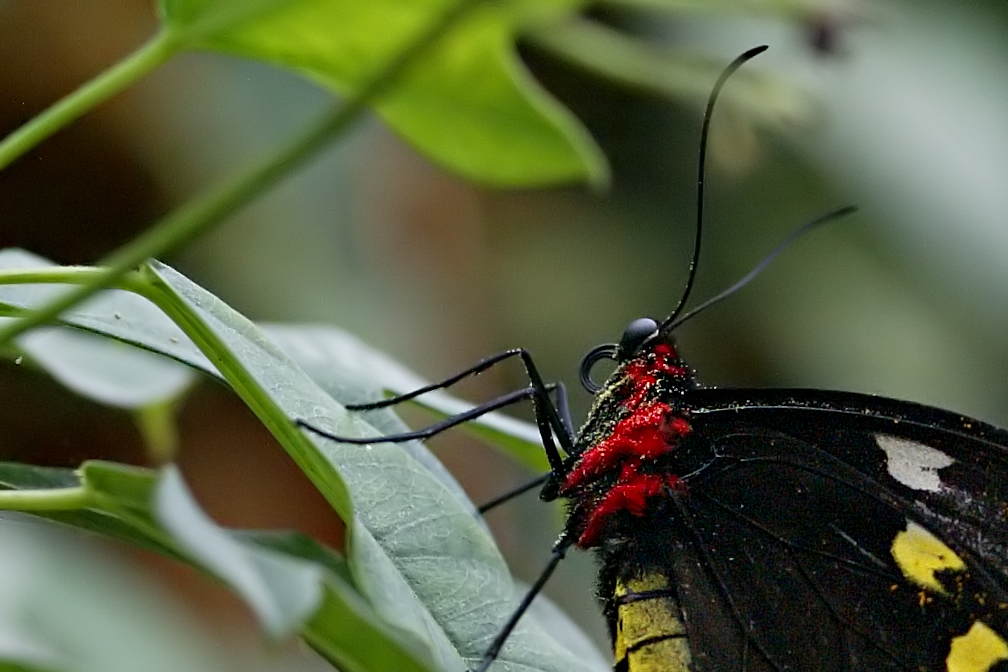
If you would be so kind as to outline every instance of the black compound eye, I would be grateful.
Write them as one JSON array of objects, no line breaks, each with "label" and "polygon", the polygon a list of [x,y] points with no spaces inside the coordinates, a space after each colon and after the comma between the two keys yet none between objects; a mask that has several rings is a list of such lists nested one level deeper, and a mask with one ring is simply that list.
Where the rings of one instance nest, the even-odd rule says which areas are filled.
[{"label": "black compound eye", "polygon": [[631,322],[624,331],[619,343],[617,353],[617,360],[621,362],[625,361],[634,355],[646,340],[657,334],[659,326],[657,322],[650,318],[640,318]]}]

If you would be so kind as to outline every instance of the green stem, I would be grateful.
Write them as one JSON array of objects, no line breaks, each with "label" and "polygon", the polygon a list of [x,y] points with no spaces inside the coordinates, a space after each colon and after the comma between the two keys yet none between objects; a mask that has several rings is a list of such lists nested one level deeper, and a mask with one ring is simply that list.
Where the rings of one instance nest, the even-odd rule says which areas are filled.
[{"label": "green stem", "polygon": [[33,312],[29,315],[0,329],[0,345],[30,329],[53,321],[64,311],[87,298],[125,273],[138,267],[148,258],[166,255],[203,233],[248,203],[260,193],[325,147],[329,141],[347,129],[374,100],[395,84],[408,67],[482,0],[459,0],[408,45],[395,56],[350,99],[338,104],[289,144],[237,176],[205,194],[194,199],[157,223],[144,234],[122,247],[102,262],[105,268],[91,279]]},{"label": "green stem", "polygon": [[8,490],[0,491],[0,510],[7,510],[29,512],[73,511],[83,509],[93,505],[91,493],[84,485],[76,487],[39,490]]},{"label": "green stem", "polygon": [[178,45],[169,31],[162,31],[131,55],[77,89],[13,132],[0,143],[0,169],[4,168],[33,147],[87,112],[129,86],[162,64],[177,51]]},{"label": "green stem", "polygon": [[[45,284],[80,284],[101,275],[104,269],[88,266],[50,266],[46,267],[26,269],[18,268],[0,270],[0,285]],[[126,276],[114,287],[134,291],[139,278],[133,278]]]}]

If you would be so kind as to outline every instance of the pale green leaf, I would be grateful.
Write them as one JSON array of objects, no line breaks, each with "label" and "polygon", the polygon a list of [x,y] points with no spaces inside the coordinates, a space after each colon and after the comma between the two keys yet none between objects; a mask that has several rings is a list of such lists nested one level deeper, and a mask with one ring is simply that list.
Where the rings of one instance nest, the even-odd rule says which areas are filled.
[{"label": "pale green leaf", "polygon": [[[538,3],[461,0],[474,5],[443,38],[419,55],[373,105],[379,116],[421,152],[443,166],[465,176],[499,186],[518,186],[586,180],[599,184],[608,179],[605,159],[578,120],[538,85],[519,61],[514,48],[515,33],[526,25],[570,10],[578,4],[569,0],[543,0]],[[251,3],[228,0],[161,0],[161,13],[166,24],[187,45],[264,61],[298,72],[343,95],[353,96],[362,91],[383,68],[460,0],[261,0]]]}]

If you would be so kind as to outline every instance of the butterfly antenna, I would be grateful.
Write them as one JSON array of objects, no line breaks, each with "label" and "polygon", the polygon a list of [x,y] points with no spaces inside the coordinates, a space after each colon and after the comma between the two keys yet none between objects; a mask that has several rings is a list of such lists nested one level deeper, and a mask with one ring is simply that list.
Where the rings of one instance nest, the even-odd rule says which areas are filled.
[{"label": "butterfly antenna", "polygon": [[761,273],[770,263],[793,243],[805,234],[817,227],[828,222],[844,217],[856,211],[856,206],[847,205],[820,216],[802,225],[776,246],[766,257],[741,279],[725,290],[703,302],[691,310],[673,320],[662,325],[663,330],[672,331],[685,322],[732,295],[747,285]]},{"label": "butterfly antenna", "polygon": [[677,318],[685,306],[694,284],[701,246],[704,202],[705,170],[709,128],[713,110],[721,90],[730,76],[745,63],[766,50],[769,46],[761,45],[748,50],[739,56],[723,70],[715,83],[708,100],[703,119],[699,150],[697,190],[697,219],[693,254],[685,287],[678,304],[667,319],[659,327],[658,332],[664,332]]}]

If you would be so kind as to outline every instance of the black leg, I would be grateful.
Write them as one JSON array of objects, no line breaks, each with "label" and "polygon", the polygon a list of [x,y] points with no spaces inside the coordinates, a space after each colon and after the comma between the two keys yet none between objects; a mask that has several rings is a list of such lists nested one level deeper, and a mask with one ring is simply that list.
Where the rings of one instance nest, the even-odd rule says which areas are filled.
[{"label": "black leg", "polygon": [[[347,405],[347,410],[364,411],[389,407],[415,398],[428,392],[448,387],[468,377],[477,375],[506,359],[517,357],[521,359],[532,387],[538,391],[537,395],[532,397],[534,406],[546,399],[546,413],[549,417],[547,421],[556,433],[561,446],[568,455],[573,451],[573,433],[565,387],[559,386],[556,405],[548,401],[546,393],[547,387],[543,382],[529,352],[522,347],[505,351],[486,358],[474,365],[442,381],[428,385],[404,394],[373,402]],[[539,409],[536,409],[537,423],[540,416]]]},{"label": "black leg", "polygon": [[562,537],[554,547],[551,558],[514,612],[507,621],[484,654],[479,664],[474,672],[485,672],[497,657],[501,649],[520,619],[528,609],[534,599],[540,592],[572,544],[566,537]]},{"label": "black leg", "polygon": [[553,472],[547,472],[497,497],[486,502],[478,507],[478,512],[482,514],[526,492],[544,484],[553,476]]},{"label": "black leg", "polygon": [[405,394],[396,396],[373,402],[346,405],[347,410],[360,411],[381,409],[413,399],[428,392],[446,388],[468,377],[478,375],[501,361],[520,355],[525,350],[519,349],[511,349],[483,359],[475,365],[439,382],[422,387]]},{"label": "black leg", "polygon": [[532,398],[536,392],[531,388],[524,388],[519,390],[503,395],[491,401],[418,430],[396,434],[368,437],[348,437],[335,435],[313,425],[307,421],[300,419],[294,420],[297,425],[325,438],[344,443],[360,445],[379,443],[399,443],[419,439],[426,439],[485,414],[525,399]]},{"label": "black leg", "polygon": [[[566,388],[565,384],[559,380],[555,385],[555,390],[556,400],[555,405],[561,421],[567,432],[570,437],[574,437],[575,433],[571,417]],[[569,450],[568,455],[572,454]]]},{"label": "black leg", "polygon": [[[364,411],[381,409],[407,401],[428,392],[447,387],[469,376],[477,375],[500,362],[513,357],[521,358],[530,383],[529,387],[509,394],[421,430],[384,437],[357,438],[336,436],[312,425],[307,421],[300,419],[295,420],[297,425],[326,438],[352,444],[364,444],[380,442],[399,442],[415,439],[428,438],[468,420],[524,399],[531,399],[535,419],[551,469],[555,473],[563,473],[564,459],[560,454],[554,441],[554,435],[562,450],[569,456],[574,452],[572,426],[565,388],[561,385],[545,385],[529,353],[523,349],[512,349],[487,358],[473,366],[440,382],[429,385],[402,395],[371,403],[347,405],[346,409]],[[550,397],[550,391],[556,389],[556,404]]]}]

